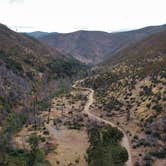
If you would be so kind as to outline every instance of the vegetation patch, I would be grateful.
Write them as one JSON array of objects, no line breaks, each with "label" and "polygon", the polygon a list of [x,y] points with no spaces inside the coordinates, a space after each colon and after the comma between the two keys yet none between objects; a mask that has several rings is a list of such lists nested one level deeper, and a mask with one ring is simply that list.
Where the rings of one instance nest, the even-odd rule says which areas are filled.
[{"label": "vegetation patch", "polygon": [[128,153],[126,149],[120,145],[119,144],[119,143],[123,137],[123,133],[119,130],[116,128],[115,128],[108,126],[101,126],[95,125],[94,127],[89,129],[89,136],[90,146],[87,151],[88,157],[87,156],[88,165],[91,166],[116,166],[114,165],[122,166],[128,159]]}]

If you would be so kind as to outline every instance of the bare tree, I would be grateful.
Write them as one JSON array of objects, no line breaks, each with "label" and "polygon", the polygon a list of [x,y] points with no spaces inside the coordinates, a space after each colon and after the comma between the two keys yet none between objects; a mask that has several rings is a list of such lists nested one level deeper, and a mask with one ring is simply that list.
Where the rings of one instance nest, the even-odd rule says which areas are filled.
[{"label": "bare tree", "polygon": [[34,123],[34,127],[36,131],[37,128],[37,96],[34,96],[33,107]]},{"label": "bare tree", "polygon": [[48,114],[47,122],[49,125],[50,119],[50,117],[51,109],[49,105]]},{"label": "bare tree", "polygon": [[126,117],[127,123],[130,119],[130,111],[131,110],[127,109],[127,115]]}]

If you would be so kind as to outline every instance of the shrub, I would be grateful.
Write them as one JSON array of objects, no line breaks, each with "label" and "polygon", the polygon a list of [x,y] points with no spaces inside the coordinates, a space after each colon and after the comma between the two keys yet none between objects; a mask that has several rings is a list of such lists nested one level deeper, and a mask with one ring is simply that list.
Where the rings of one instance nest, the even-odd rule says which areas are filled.
[{"label": "shrub", "polygon": [[137,160],[134,165],[135,166],[140,166],[139,162]]},{"label": "shrub", "polygon": [[49,135],[49,131],[47,130],[46,130],[42,133],[45,135]]},{"label": "shrub", "polygon": [[161,107],[163,106],[158,104],[152,107],[152,109],[156,110],[158,112],[162,112],[163,108]]},{"label": "shrub", "polygon": [[90,146],[87,151],[88,156],[87,161],[88,161],[88,165],[93,166],[108,166],[117,165],[122,166],[128,159],[128,154],[126,149],[122,147],[118,144],[122,138],[123,137],[123,133],[116,128],[115,128],[108,126],[105,126],[101,127],[90,128],[89,133]]},{"label": "shrub", "polygon": [[160,150],[151,152],[150,154],[153,156],[157,157],[158,158],[165,158],[166,156],[166,149],[164,148],[163,148]]}]

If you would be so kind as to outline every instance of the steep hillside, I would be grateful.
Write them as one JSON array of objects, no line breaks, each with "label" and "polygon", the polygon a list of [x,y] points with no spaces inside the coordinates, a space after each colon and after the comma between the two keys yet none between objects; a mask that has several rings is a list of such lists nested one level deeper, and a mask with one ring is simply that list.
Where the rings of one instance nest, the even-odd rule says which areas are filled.
[{"label": "steep hillside", "polygon": [[154,33],[159,32],[166,29],[165,25],[161,26],[153,26],[140,29],[132,31],[125,32],[109,33],[97,31],[79,31],[71,33],[64,34],[58,33],[41,34],[36,36],[36,33],[32,33],[29,35],[33,35],[39,39],[43,42],[65,53],[69,53],[82,62],[95,64],[101,62],[105,57],[110,56],[115,53],[131,44],[141,40],[145,38]]},{"label": "steep hillside", "polygon": [[133,159],[137,165],[160,165],[164,166],[166,163],[166,150],[164,146],[166,137],[165,132],[166,110],[166,31],[161,31],[163,32],[156,33],[145,39],[122,50],[92,70],[93,76],[88,78],[84,81],[83,85],[95,89],[96,102],[93,107],[95,112],[101,116],[114,122],[124,128],[130,139],[131,143]]},{"label": "steep hillside", "polygon": [[43,123],[40,118],[40,113],[50,109],[51,98],[64,91],[67,91],[70,87],[70,85],[75,76],[83,70],[86,67],[78,61],[71,57],[66,56],[55,49],[45,45],[33,38],[25,35],[14,32],[4,25],[0,24],[0,165],[16,166],[33,165],[50,166],[49,162],[45,160],[45,151],[44,151],[38,147],[39,137],[33,133],[31,137],[26,140],[31,147],[31,151],[24,148],[18,149],[12,142],[12,138],[15,137],[16,133],[28,124],[33,124],[31,132],[35,132],[37,129],[37,123],[41,125]]},{"label": "steep hillside", "polygon": [[45,46],[37,40],[15,32],[9,29],[4,25],[1,24],[0,27],[0,107],[3,111],[1,113],[10,107],[17,108],[11,105],[17,105],[22,102],[27,95],[29,96],[33,92],[39,90],[43,85],[48,86],[49,81],[63,79],[66,77],[70,78],[82,69],[83,65],[76,60],[70,57],[66,56],[62,54],[56,50],[49,47]]}]

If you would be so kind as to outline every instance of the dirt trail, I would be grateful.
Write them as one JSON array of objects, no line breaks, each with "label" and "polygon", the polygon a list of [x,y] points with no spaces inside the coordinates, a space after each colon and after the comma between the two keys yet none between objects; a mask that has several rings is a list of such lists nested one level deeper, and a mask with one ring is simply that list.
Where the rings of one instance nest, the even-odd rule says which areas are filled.
[{"label": "dirt trail", "polygon": [[92,104],[93,104],[94,98],[94,90],[89,88],[84,88],[77,86],[77,82],[78,83],[77,81],[73,86],[73,88],[83,90],[89,91],[88,99],[86,104],[84,108],[84,111],[89,117],[90,118],[94,120],[98,120],[96,121],[102,122],[109,125],[113,127],[117,127],[119,130],[123,132],[124,136],[121,142],[121,145],[127,149],[129,157],[128,161],[126,162],[126,166],[133,166],[132,161],[131,153],[130,144],[127,134],[124,131],[124,130],[115,124],[111,122],[99,117],[95,115],[89,111],[91,109],[89,109]]}]

